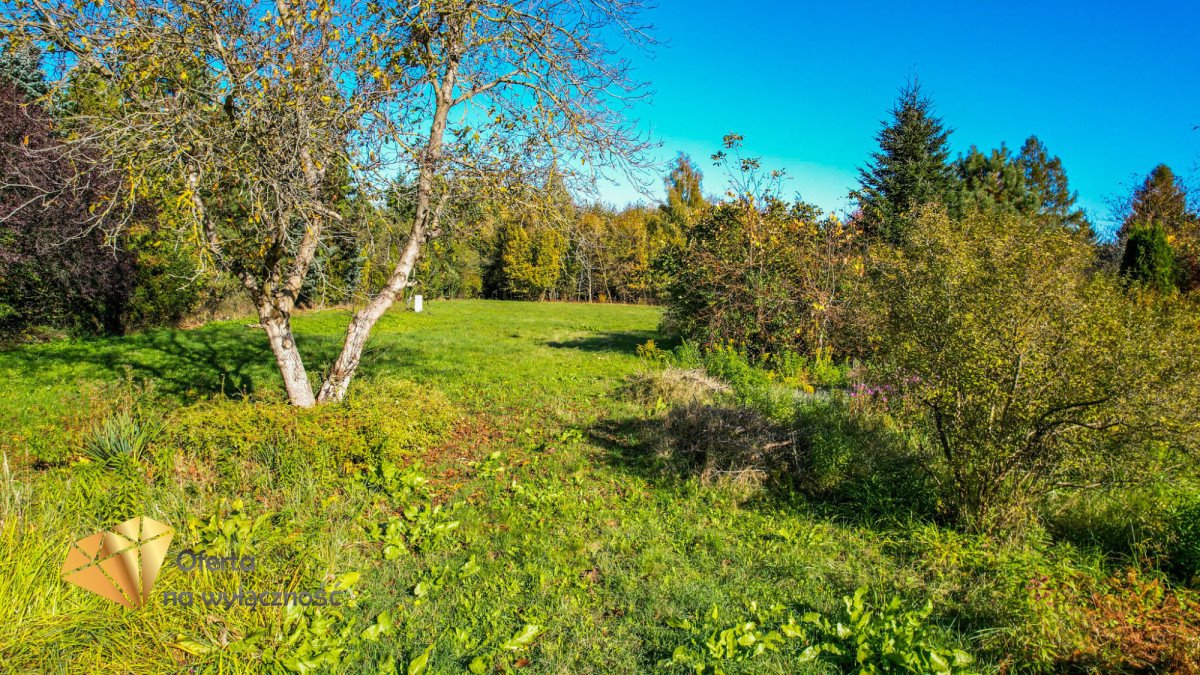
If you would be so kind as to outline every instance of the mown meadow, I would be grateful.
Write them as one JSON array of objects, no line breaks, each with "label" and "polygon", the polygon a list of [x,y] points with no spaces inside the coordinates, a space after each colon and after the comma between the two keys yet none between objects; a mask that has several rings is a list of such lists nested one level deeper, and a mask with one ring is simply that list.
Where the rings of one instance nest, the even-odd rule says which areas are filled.
[{"label": "mown meadow", "polygon": [[[963,533],[881,498],[904,490],[879,484],[826,493],[781,489],[771,476],[722,471],[724,453],[769,443],[784,415],[793,426],[780,443],[801,444],[796,429],[822,434],[827,448],[863,441],[888,430],[854,428],[839,408],[846,369],[828,368],[816,386],[798,386],[744,365],[733,352],[695,353],[654,344],[660,310],[643,306],[447,301],[384,317],[347,403],[304,411],[285,405],[263,334],[244,319],[114,338],[29,345],[0,354],[4,466],[0,558],[0,663],[5,671],[279,672],[838,672],[867,668],[954,672],[1165,667],[1195,667],[1195,596],[1162,574],[1101,547],[1043,533],[1009,539]],[[132,611],[60,581],[59,569],[70,542],[140,514],[176,528],[167,563],[146,606]],[[166,606],[159,594],[235,589],[343,590],[353,599],[340,608]],[[323,357],[334,349],[346,316],[332,309],[296,317],[301,347]],[[256,558],[254,572],[183,572],[169,561],[182,549]],[[821,469],[831,483],[854,483],[852,472],[832,461]],[[698,409],[763,411],[733,420]],[[879,469],[877,481],[902,479]]]}]

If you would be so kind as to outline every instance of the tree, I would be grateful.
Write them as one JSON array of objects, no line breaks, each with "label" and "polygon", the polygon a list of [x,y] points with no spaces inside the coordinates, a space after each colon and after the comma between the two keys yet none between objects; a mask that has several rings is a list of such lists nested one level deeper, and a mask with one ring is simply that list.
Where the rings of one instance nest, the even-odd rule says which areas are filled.
[{"label": "tree", "polygon": [[960,184],[959,211],[975,208],[994,208],[1000,210],[1026,214],[1034,211],[1040,206],[1037,199],[1028,188],[1024,168],[1018,159],[1013,156],[1004,144],[985,155],[975,145],[954,164]]},{"label": "tree", "polygon": [[[118,177],[92,167],[81,180],[73,182],[75,167],[59,153],[63,141],[54,131],[53,118],[39,105],[27,99],[14,82],[0,80],[0,178],[4,179],[0,194],[0,327],[7,334],[38,326],[49,326],[91,333],[119,333],[134,289],[135,257],[118,242],[107,241],[101,231],[87,228],[89,206],[121,183]],[[152,214],[143,211],[137,220],[146,221]]]},{"label": "tree", "polygon": [[[646,145],[622,113],[641,95],[613,41],[645,42],[636,0],[561,0],[518,6],[496,0],[439,0],[400,4],[350,0],[281,0],[273,5],[240,1],[216,5],[200,0],[163,4],[149,0],[133,0],[115,5],[78,0],[6,0],[4,16],[21,39],[54,47],[60,72],[69,67],[97,74],[104,86],[119,94],[120,105],[71,123],[138,187],[150,176],[174,176],[167,198],[187,204],[209,261],[237,277],[256,306],[291,402],[300,406],[342,399],[374,325],[408,286],[424,243],[439,234],[444,207],[456,190],[502,189],[513,181],[551,173],[561,160],[580,184],[595,177],[598,164],[632,167]],[[413,216],[404,243],[385,282],[351,318],[343,345],[315,396],[289,320],[318,249],[341,216],[337,207],[342,166],[362,195],[384,194],[387,176],[402,175],[415,186]],[[119,227],[126,200],[113,198],[95,210],[112,227]]]},{"label": "tree", "polygon": [[[1160,269],[1155,272],[1140,266],[1153,260],[1164,260],[1162,249],[1165,244],[1168,254],[1173,251],[1174,265],[1177,271],[1170,284],[1172,288],[1178,282],[1186,291],[1200,286],[1200,216],[1189,209],[1187,191],[1167,165],[1157,165],[1121,208],[1125,214],[1117,234],[1118,247],[1123,247],[1121,267],[1125,271],[1127,260],[1138,269],[1134,275],[1147,281],[1158,276]],[[1141,230],[1140,240],[1131,252],[1130,245],[1134,232]],[[1165,240],[1160,243],[1155,240],[1160,234]],[[1159,281],[1151,281],[1152,285],[1159,286]],[[1161,233],[1154,232],[1155,228],[1161,229]],[[1143,277],[1144,272],[1152,277]]]},{"label": "tree", "polygon": [[40,49],[35,45],[16,46],[11,44],[4,44],[0,49],[0,75],[10,80],[27,100],[36,101],[47,94],[49,90],[40,63],[42,55]]},{"label": "tree", "polygon": [[867,166],[859,169],[861,187],[850,195],[859,202],[862,223],[868,234],[894,244],[904,240],[906,214],[915,208],[930,203],[947,203],[955,186],[955,177],[950,163],[948,141],[951,131],[945,127],[941,118],[934,115],[933,102],[923,94],[918,83],[914,80],[903,88],[891,114],[893,120],[884,123],[875,137],[880,149],[873,153]]},{"label": "tree", "polygon": [[1044,143],[1035,136],[1030,136],[1023,144],[1017,160],[1024,173],[1026,187],[1030,192],[1036,205],[1035,211],[1029,214],[1047,222],[1058,224],[1079,232],[1090,241],[1095,241],[1095,233],[1085,213],[1076,207],[1077,193],[1070,189],[1065,170],[1059,157],[1050,155]]},{"label": "tree", "polygon": [[1124,292],[1116,278],[1094,272],[1090,246],[1067,228],[1048,227],[1027,216],[976,211],[956,220],[938,208],[921,212],[904,247],[874,251],[871,263],[871,310],[877,321],[871,340],[877,346],[872,373],[896,394],[892,412],[942,459],[928,468],[945,481],[950,509],[968,528],[987,529],[1010,524],[1050,490],[1075,485],[1103,485],[1114,467],[1146,458],[1155,441],[1195,453],[1200,425],[1196,380],[1200,370],[1196,314],[1175,303]]},{"label": "tree", "polygon": [[1135,225],[1157,223],[1161,224],[1168,234],[1177,234],[1194,227],[1197,216],[1188,209],[1188,194],[1186,188],[1180,184],[1171,168],[1164,164],[1160,164],[1153,169],[1131,196],[1118,235],[1119,241],[1124,242]]},{"label": "tree", "polygon": [[505,297],[530,300],[543,300],[556,286],[562,274],[565,239],[556,229],[545,227],[527,227],[519,223],[507,223],[499,232],[499,250],[498,259],[500,288]]},{"label": "tree", "polygon": [[666,202],[660,206],[659,234],[668,241],[674,241],[682,238],[688,229],[697,219],[706,205],[706,201],[702,192],[702,173],[687,154],[680,152],[672,164],[670,171],[664,182],[666,190]]},{"label": "tree", "polygon": [[1176,290],[1177,274],[1174,254],[1163,227],[1156,223],[1149,225],[1135,224],[1130,232],[1120,267],[1121,273],[1131,281],[1142,284],[1161,293],[1169,293]]},{"label": "tree", "polygon": [[[824,217],[818,208],[802,202],[787,203],[777,197],[779,172],[761,175],[759,159],[740,156],[741,136],[728,135],[724,146],[733,153],[732,198],[705,211],[703,217],[691,228],[668,287],[664,325],[671,331],[710,347],[732,341],[755,356],[790,351],[814,355],[825,351],[841,313],[845,283],[857,263],[855,232],[833,217]],[[724,163],[730,159],[720,152],[719,161]]]},{"label": "tree", "polygon": [[1003,212],[1019,213],[1045,224],[1062,227],[1078,232],[1090,242],[1095,238],[1092,228],[1083,211],[1075,208],[1077,196],[1069,187],[1066,175],[1059,158],[1050,156],[1044,144],[1034,135],[1025,141],[1019,154],[1013,155],[1004,144],[986,155],[974,146],[954,164],[959,182],[956,210],[960,213],[973,208],[996,209]]}]

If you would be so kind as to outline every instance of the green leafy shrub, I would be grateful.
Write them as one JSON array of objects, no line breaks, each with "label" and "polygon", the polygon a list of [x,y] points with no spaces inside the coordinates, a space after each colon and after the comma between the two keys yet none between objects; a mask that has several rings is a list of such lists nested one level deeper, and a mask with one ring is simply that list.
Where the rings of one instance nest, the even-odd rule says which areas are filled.
[{"label": "green leafy shrub", "polygon": [[305,458],[315,472],[336,470],[355,465],[375,466],[385,461],[397,462],[406,456],[440,442],[450,427],[455,415],[450,404],[439,392],[402,380],[382,380],[357,384],[344,403],[322,405],[307,409],[290,406],[283,398],[248,400],[218,398],[179,410],[168,430],[169,441],[201,460],[216,461],[230,456],[250,460],[287,448]]},{"label": "green leafy shrub", "polygon": [[652,339],[636,347],[636,353],[638,357],[651,363],[659,365],[665,365],[669,358],[671,353],[657,346],[654,340]]},{"label": "green leafy shrub", "polygon": [[703,350],[698,342],[691,340],[684,340],[672,351],[671,360],[676,367],[683,369],[695,369],[704,367]]},{"label": "green leafy shrub", "polygon": [[[740,197],[705,211],[702,219],[687,231],[687,241],[673,261],[663,324],[663,331],[711,346],[734,341],[758,355],[792,350],[803,353],[813,352],[827,343],[840,319],[843,302],[844,279],[850,276],[855,263],[855,229],[803,202],[786,203],[767,190],[738,190]],[[726,138],[726,147],[737,154],[740,139],[732,135]],[[745,188],[764,184],[747,175]],[[758,166],[748,158],[743,167]]]},{"label": "green leafy shrub", "polygon": [[812,393],[815,387],[827,388],[838,388],[847,386],[850,367],[848,363],[839,363],[834,360],[830,348],[818,349],[811,358],[790,350],[774,354],[767,354],[762,360],[762,365],[771,373],[778,375],[780,381],[784,384]]},{"label": "green leafy shrub", "polygon": [[1169,517],[1171,546],[1170,559],[1173,566],[1186,581],[1195,584],[1200,583],[1200,495],[1190,501],[1173,509]]},{"label": "green leafy shrub", "polygon": [[794,398],[794,388],[775,381],[771,373],[755,365],[751,354],[732,343],[718,345],[704,353],[704,367],[709,374],[729,384],[733,391],[732,397],[735,402],[777,421],[785,421],[791,417]]},{"label": "green leafy shrub", "polygon": [[868,590],[866,586],[858,588],[853,597],[843,598],[846,609],[845,618],[833,621],[816,613],[805,613],[802,623],[815,627],[816,642],[802,653],[801,660],[820,659],[837,665],[850,672],[866,674],[879,673],[965,673],[975,659],[964,650],[945,647],[935,629],[927,623],[933,606],[929,601],[920,610],[905,610],[897,596],[881,607],[872,607],[864,601]]},{"label": "green leafy shrub", "polygon": [[1195,314],[1182,304],[1125,292],[1118,281],[1094,270],[1092,249],[1076,233],[1060,228],[1046,228],[1033,219],[976,212],[957,220],[934,208],[914,216],[913,230],[902,247],[874,252],[870,290],[871,342],[877,346],[872,369],[876,383],[890,388],[890,412],[937,447],[937,463],[927,467],[945,475],[947,501],[964,527],[995,530],[1028,523],[1038,502],[1061,484],[1104,484],[1117,462],[1128,462],[1160,440],[1193,449],[1200,434],[1196,405],[1200,366]]}]

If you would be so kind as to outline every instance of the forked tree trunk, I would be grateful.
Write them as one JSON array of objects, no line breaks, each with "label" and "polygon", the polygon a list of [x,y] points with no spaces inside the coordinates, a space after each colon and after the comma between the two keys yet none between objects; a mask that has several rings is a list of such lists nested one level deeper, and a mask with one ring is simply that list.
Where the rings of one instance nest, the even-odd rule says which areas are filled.
[{"label": "forked tree trunk", "polygon": [[350,382],[357,367],[373,326],[391,306],[407,286],[410,275],[420,252],[420,242],[424,235],[424,228],[419,221],[415,225],[396,268],[385,287],[363,308],[354,314],[349,324],[343,348],[322,384],[317,400],[322,403],[342,400],[347,392]]},{"label": "forked tree trunk", "polygon": [[432,206],[436,168],[441,158],[442,145],[450,109],[453,105],[458,61],[453,61],[435,94],[435,110],[426,147],[421,158],[417,184],[415,215],[409,237],[398,262],[383,289],[352,317],[342,349],[322,384],[317,399],[321,403],[341,401],[345,396],[373,326],[403,292],[407,286],[427,234],[437,229],[438,212]]}]

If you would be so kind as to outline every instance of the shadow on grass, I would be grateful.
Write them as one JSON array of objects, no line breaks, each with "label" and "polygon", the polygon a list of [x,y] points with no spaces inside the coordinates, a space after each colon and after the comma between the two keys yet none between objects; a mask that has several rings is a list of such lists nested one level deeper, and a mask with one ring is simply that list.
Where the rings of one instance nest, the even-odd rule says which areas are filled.
[{"label": "shadow on grass", "polygon": [[684,480],[688,474],[656,452],[658,440],[662,434],[662,420],[642,417],[624,417],[619,419],[602,419],[591,426],[588,430],[589,439],[607,452],[604,459],[609,465],[618,468],[645,479],[654,484],[675,483]]},{"label": "shadow on grass", "polygon": [[[231,396],[254,394],[259,388],[274,386],[278,377],[273,356],[264,333],[247,320],[243,322],[214,324],[193,330],[159,329],[122,337],[73,340],[44,344],[0,354],[0,365],[17,376],[32,379],[54,377],[56,370],[67,378],[99,376],[108,379],[151,380],[159,392],[182,400],[224,393]],[[331,357],[336,346],[334,337],[297,334],[298,346],[310,364],[318,364]]]},{"label": "shadow on grass", "polygon": [[644,330],[640,331],[625,331],[601,333],[573,339],[560,341],[546,341],[546,346],[563,349],[573,349],[588,352],[613,352],[629,354],[635,353],[638,346],[658,336],[655,331]]},{"label": "shadow on grass", "polygon": [[[893,522],[899,525],[914,522],[940,522],[936,490],[929,473],[920,469],[921,460],[906,452],[889,430],[838,416],[830,407],[820,414],[810,414],[792,426],[765,421],[772,429],[762,431],[766,437],[787,439],[778,452],[767,457],[755,452],[746,456],[756,461],[744,467],[759,472],[759,480],[733,466],[717,466],[719,475],[749,477],[758,487],[746,505],[770,509],[799,507],[843,522],[876,527],[882,522]],[[669,448],[680,439],[673,439],[665,418],[637,415],[600,420],[589,431],[591,440],[606,451],[605,463],[661,487],[680,486],[700,478],[705,468],[694,463],[704,457],[678,456]],[[730,416],[725,429],[736,436],[747,434],[750,420]],[[708,442],[720,446],[719,438],[705,437]],[[697,442],[694,436],[685,436],[684,443]]]}]

